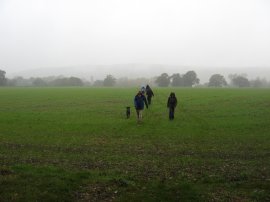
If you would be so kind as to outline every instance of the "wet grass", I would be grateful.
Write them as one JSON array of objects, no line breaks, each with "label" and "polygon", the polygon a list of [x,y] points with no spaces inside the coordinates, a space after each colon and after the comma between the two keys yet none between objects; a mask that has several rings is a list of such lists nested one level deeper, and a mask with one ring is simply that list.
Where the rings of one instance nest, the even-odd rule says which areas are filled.
[{"label": "wet grass", "polygon": [[[144,110],[144,119],[142,124],[137,124],[134,109],[131,107],[131,119],[125,119],[125,106],[133,106],[133,98],[137,89],[79,88],[0,88],[0,201],[270,201],[270,89],[154,89],[153,105]],[[175,92],[179,100],[174,121],[169,121],[166,106],[167,97],[171,91]]]}]

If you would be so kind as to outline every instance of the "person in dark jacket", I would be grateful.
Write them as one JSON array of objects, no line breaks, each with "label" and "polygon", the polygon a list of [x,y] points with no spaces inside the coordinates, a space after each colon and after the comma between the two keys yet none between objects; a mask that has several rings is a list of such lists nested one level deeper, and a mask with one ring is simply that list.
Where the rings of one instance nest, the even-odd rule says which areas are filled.
[{"label": "person in dark jacket", "polygon": [[175,93],[171,92],[167,102],[167,106],[169,109],[169,119],[172,120],[174,119],[174,114],[175,108],[177,105],[177,99],[175,95]]},{"label": "person in dark jacket", "polygon": [[140,90],[135,97],[134,100],[134,105],[136,110],[137,116],[138,123],[139,122],[143,121],[142,120],[142,113],[144,109],[144,105],[146,105],[146,108],[148,108],[148,104],[146,98],[142,92]]},{"label": "person in dark jacket", "polygon": [[148,84],[146,87],[146,93],[148,104],[149,106],[151,104],[151,100],[154,95],[153,91],[152,90]]}]

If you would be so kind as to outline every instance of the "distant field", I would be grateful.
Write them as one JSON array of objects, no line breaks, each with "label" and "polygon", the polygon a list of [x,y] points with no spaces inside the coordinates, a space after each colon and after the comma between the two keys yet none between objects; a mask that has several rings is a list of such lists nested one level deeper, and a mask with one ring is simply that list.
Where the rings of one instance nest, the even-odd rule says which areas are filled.
[{"label": "distant field", "polygon": [[[99,88],[0,88],[0,201],[154,201],[270,201],[270,89],[216,89],[154,88],[153,104],[144,111],[143,123],[137,125],[133,103],[137,89]],[[166,106],[167,98],[171,90],[175,92],[179,102],[176,111],[174,121],[169,121]],[[125,114],[125,106],[132,106],[131,118],[127,120]]]}]

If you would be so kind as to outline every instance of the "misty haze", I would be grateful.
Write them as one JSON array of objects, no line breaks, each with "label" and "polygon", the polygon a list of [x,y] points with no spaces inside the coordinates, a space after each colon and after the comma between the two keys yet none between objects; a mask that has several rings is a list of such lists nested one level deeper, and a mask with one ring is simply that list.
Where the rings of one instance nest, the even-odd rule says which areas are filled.
[{"label": "misty haze", "polygon": [[164,73],[172,74],[177,73],[183,74],[190,70],[194,70],[200,79],[201,84],[207,82],[212,74],[222,74],[227,80],[229,74],[246,74],[249,79],[254,79],[258,77],[269,80],[270,76],[270,11],[270,3],[265,0],[253,1],[255,0],[221,1],[210,0],[204,1],[195,0],[171,1],[126,1],[122,0],[112,1],[89,1],[83,0],[77,1],[67,0],[48,1],[42,0],[35,1],[4,0],[0,1],[0,69],[5,71],[8,79],[18,76],[29,77],[64,76],[74,76],[89,80],[103,79],[110,74],[117,78],[122,77],[143,77],[152,78]]}]

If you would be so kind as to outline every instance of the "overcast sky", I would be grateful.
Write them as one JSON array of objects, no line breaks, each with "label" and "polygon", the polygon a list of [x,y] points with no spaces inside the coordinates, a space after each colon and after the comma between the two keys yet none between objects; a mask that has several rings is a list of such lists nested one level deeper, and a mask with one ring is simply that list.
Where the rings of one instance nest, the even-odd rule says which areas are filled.
[{"label": "overcast sky", "polygon": [[133,63],[142,64],[155,64],[189,66],[195,66],[199,68],[234,68],[259,67],[269,69],[270,65],[270,0],[264,0],[122,0],[0,0],[0,68],[8,72],[14,72],[29,69],[84,65],[108,65]]}]

